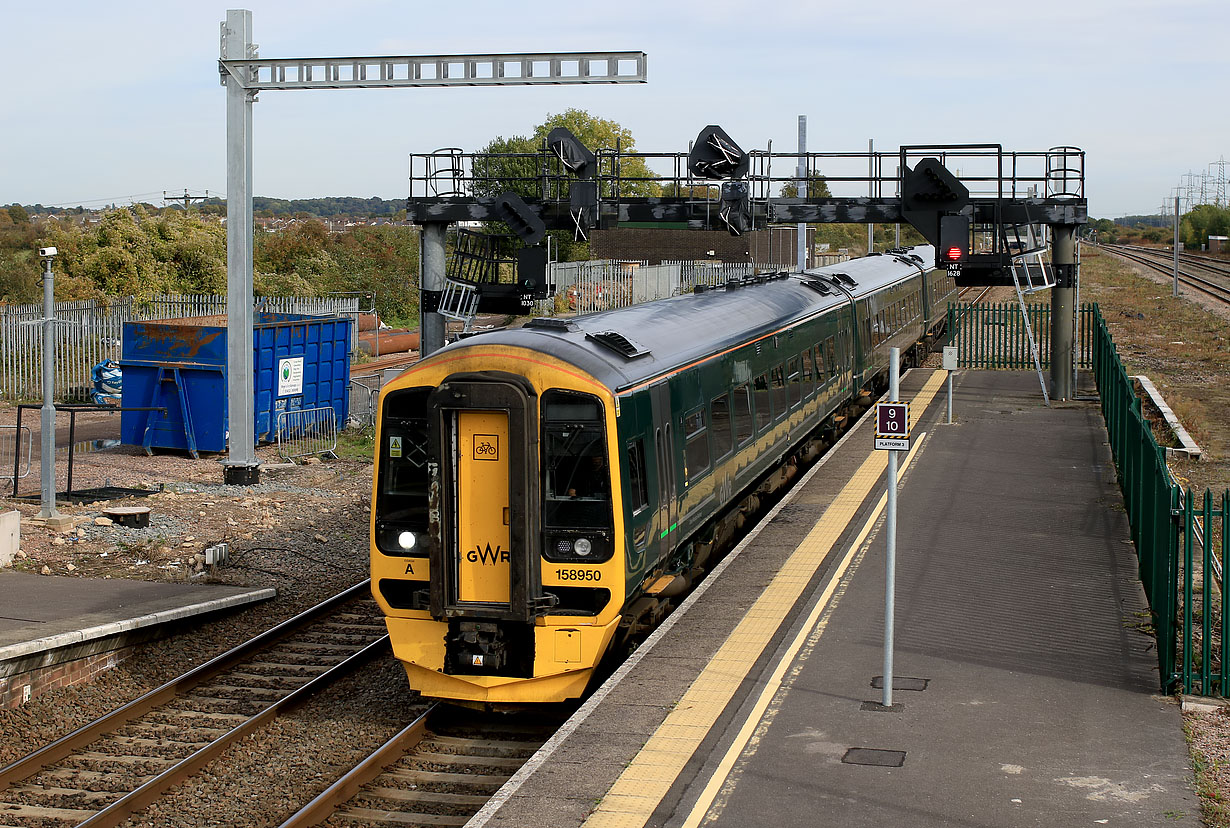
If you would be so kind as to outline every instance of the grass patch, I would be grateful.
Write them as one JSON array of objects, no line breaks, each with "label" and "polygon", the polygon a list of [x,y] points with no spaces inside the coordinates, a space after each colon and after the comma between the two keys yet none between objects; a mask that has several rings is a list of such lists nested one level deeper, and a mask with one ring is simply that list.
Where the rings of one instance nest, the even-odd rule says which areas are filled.
[{"label": "grass patch", "polygon": [[375,445],[375,432],[373,427],[362,427],[364,428],[346,429],[338,434],[336,454],[340,459],[371,463],[374,461]]}]

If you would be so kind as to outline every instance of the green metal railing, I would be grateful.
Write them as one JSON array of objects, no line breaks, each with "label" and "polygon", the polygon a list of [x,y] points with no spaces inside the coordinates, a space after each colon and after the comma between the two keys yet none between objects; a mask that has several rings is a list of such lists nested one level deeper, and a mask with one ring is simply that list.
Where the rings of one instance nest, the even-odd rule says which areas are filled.
[{"label": "green metal railing", "polygon": [[[1133,383],[1121,361],[1101,312],[1094,304],[1090,317],[1093,370],[1139,563],[1139,575],[1148,599],[1157,643],[1158,664],[1163,691],[1228,696],[1227,605],[1221,594],[1221,573],[1226,571],[1230,548],[1226,527],[1230,509],[1230,491],[1223,493],[1220,507],[1214,510],[1212,491],[1205,490],[1198,509],[1196,494],[1174,483],[1167,467],[1165,449],[1157,444]],[[1219,599],[1214,607],[1214,589]]]},{"label": "green metal railing", "polygon": [[[948,330],[954,333],[951,344],[958,348],[958,364],[965,368],[1016,370],[1034,369],[1034,364],[1019,303],[1010,302],[998,304],[948,304]],[[1050,367],[1050,305],[1034,304],[1026,306],[1030,326],[1038,346],[1042,368]],[[1094,305],[1083,304],[1077,320],[1077,368],[1088,369],[1092,366]]]}]

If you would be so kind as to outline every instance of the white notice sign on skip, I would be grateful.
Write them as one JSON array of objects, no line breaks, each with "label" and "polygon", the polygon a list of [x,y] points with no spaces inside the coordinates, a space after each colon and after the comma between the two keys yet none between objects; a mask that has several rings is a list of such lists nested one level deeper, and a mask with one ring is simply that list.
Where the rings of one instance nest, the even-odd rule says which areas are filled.
[{"label": "white notice sign on skip", "polygon": [[304,357],[299,357],[280,359],[278,365],[278,382],[277,397],[303,394],[303,375]]}]

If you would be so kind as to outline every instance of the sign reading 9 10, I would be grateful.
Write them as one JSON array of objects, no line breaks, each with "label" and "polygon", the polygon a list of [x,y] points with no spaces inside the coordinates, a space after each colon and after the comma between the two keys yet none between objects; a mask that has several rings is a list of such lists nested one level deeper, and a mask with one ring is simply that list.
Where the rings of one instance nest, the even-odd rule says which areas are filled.
[{"label": "sign reading 9 10", "polygon": [[876,409],[876,423],[875,448],[879,449],[898,450],[909,448],[909,427],[908,402],[878,402]]}]

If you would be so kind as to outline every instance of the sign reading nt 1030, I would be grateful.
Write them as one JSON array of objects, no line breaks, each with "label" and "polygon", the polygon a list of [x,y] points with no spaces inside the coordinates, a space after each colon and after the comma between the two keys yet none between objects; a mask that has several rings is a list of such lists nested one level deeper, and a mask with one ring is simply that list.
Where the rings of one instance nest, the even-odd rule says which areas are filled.
[{"label": "sign reading nt 1030", "polygon": [[908,402],[878,402],[876,409],[876,430],[874,448],[878,450],[908,450],[910,446],[909,441],[909,427]]}]

